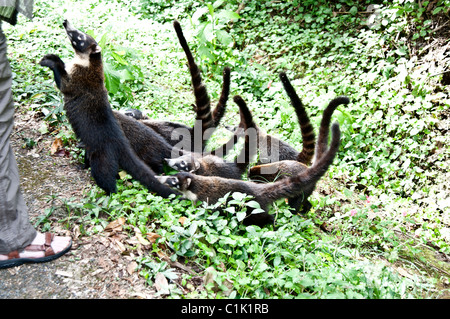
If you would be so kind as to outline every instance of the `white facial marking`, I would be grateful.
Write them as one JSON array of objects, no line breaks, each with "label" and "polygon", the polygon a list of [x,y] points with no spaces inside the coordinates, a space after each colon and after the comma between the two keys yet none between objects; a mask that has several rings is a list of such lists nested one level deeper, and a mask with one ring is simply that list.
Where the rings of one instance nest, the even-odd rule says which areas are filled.
[{"label": "white facial marking", "polygon": [[157,180],[161,183],[165,183],[166,179],[167,181],[167,176],[155,176]]},{"label": "white facial marking", "polygon": [[176,160],[173,159],[169,159],[168,158],[167,163],[170,167],[175,168]]}]

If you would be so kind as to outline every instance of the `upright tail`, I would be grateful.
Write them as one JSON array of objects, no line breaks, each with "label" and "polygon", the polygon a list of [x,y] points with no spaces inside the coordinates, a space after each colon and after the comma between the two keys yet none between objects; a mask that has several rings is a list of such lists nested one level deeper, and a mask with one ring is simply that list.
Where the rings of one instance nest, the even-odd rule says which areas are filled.
[{"label": "upright tail", "polygon": [[241,151],[235,160],[236,164],[243,173],[246,170],[250,162],[257,153],[257,137],[258,139],[256,124],[254,123],[252,115],[245,101],[238,95],[233,98],[235,103],[239,106],[241,122],[240,126],[242,126],[244,130],[245,142]]},{"label": "upright tail", "polygon": [[[227,142],[210,152],[206,152],[202,155],[214,155],[222,157],[227,155],[229,151],[233,148],[241,136],[245,135],[245,142],[242,150],[236,159],[237,166],[242,166],[242,170],[246,168],[255,154],[257,149],[257,135],[256,124],[254,123],[252,115],[245,102],[240,96],[235,96],[234,99],[235,103],[239,106],[240,112],[240,122],[237,129],[233,134],[233,135]],[[247,130],[250,128],[254,128],[254,135],[251,130]]]},{"label": "upright tail", "polygon": [[[207,129],[216,127],[223,116],[228,98],[230,86],[230,69],[225,67],[223,74],[223,85],[221,95],[218,103],[213,113],[211,113],[211,102],[206,87],[203,82],[201,77],[201,73],[194,59],[191,51],[184,36],[180,23],[175,20],[173,24],[180,43],[186,55],[191,76],[195,99],[196,101],[195,105],[196,117],[196,123],[194,127],[194,132],[201,128],[197,125],[201,125],[202,149],[204,149],[206,142],[214,130],[208,130],[208,136],[204,136]],[[196,147],[195,151],[199,151]]]},{"label": "upright tail", "polygon": [[281,180],[281,181],[269,184],[265,184],[263,191],[267,197],[274,201],[283,198],[292,198],[301,194],[306,190],[314,189],[315,185],[325,173],[334,160],[340,145],[340,131],[338,123],[334,123],[331,128],[332,132],[332,141],[328,150],[320,159],[309,168],[298,175]]},{"label": "upright tail", "polygon": [[332,115],[335,110],[339,105],[343,104],[347,104],[350,102],[349,98],[344,96],[340,96],[332,100],[324,110],[322,118],[319,129],[319,133],[315,151],[315,157],[314,162],[320,159],[326,151],[328,147],[328,143],[329,129]]},{"label": "upright tail", "polygon": [[230,69],[229,67],[225,67],[223,71],[223,81],[221,94],[218,102],[212,114],[213,122],[212,127],[217,127],[222,119],[225,112],[226,106],[228,100],[230,89]]},{"label": "upright tail", "polygon": [[297,115],[301,130],[303,143],[303,148],[296,160],[309,166],[314,155],[315,141],[315,136],[313,127],[308,116],[301,100],[298,96],[290,82],[285,72],[281,72],[279,76],[282,83],[287,94],[291,101],[291,103],[295,110]]}]

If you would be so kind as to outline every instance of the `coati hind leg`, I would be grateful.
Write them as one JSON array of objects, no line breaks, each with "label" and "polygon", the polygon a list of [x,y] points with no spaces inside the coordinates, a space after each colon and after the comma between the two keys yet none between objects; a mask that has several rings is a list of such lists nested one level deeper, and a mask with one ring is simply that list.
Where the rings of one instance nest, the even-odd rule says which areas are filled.
[{"label": "coati hind leg", "polygon": [[117,192],[116,180],[116,176],[119,169],[118,161],[111,160],[114,156],[107,151],[99,151],[89,152],[88,156],[91,169],[91,174],[95,181],[97,185],[105,191],[108,195]]}]

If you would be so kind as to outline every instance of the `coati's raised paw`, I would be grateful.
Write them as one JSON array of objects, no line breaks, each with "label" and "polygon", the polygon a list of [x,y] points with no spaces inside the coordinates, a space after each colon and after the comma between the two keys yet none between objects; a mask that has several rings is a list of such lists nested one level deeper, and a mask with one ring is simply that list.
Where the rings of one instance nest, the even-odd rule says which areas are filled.
[{"label": "coati's raised paw", "polygon": [[60,57],[54,54],[48,54],[44,56],[39,63],[42,66],[46,66],[50,68],[54,68],[57,64],[64,67],[64,64]]}]

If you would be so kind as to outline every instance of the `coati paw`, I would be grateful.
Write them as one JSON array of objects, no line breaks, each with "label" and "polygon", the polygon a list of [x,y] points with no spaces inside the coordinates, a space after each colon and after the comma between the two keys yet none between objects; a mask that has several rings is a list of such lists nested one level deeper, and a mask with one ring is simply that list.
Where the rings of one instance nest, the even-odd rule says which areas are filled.
[{"label": "coati paw", "polygon": [[46,66],[50,68],[54,68],[57,64],[60,64],[62,66],[64,66],[64,64],[61,59],[57,55],[53,54],[48,54],[44,56],[39,63],[42,66]]}]

